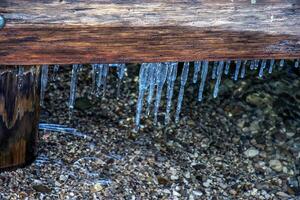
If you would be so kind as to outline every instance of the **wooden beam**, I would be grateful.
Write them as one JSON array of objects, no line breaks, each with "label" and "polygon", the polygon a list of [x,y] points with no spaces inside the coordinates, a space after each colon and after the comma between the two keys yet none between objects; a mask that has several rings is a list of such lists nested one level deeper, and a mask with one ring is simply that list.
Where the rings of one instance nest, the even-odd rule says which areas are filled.
[{"label": "wooden beam", "polygon": [[13,65],[54,64],[89,63],[148,62],[207,60],[269,58],[300,58],[300,0],[261,0],[254,4],[249,0],[237,0],[233,1],[225,0],[167,0],[163,1],[155,0],[93,0],[89,1],[81,0],[66,0],[62,1],[54,0],[5,0],[0,2],[0,13],[6,18],[6,26],[0,32],[0,64]]}]

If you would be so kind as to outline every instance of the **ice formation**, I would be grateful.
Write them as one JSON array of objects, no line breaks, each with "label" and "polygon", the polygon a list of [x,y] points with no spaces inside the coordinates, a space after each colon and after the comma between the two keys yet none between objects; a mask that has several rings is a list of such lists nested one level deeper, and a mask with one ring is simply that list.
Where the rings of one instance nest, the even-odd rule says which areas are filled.
[{"label": "ice formation", "polygon": [[[171,121],[172,104],[175,98],[174,95],[175,87],[178,85],[179,90],[177,98],[177,105],[174,106],[175,122],[179,121],[182,108],[186,84],[190,81],[192,83],[197,84],[198,90],[197,97],[198,101],[202,101],[207,81],[212,80],[215,82],[213,88],[213,99],[218,96],[222,80],[222,74],[229,75],[236,81],[240,78],[244,78],[249,68],[251,71],[258,70],[255,72],[261,79],[267,73],[271,74],[277,65],[281,70],[287,62],[283,59],[276,62],[275,59],[267,60],[238,60],[234,61],[235,65],[230,65],[234,62],[230,60],[213,62],[205,61],[195,61],[193,66],[193,70],[190,70],[190,63],[186,61],[180,69],[177,62],[155,63],[145,63],[141,64],[139,75],[139,90],[137,104],[137,108],[135,120],[136,127],[139,128],[144,108],[146,115],[153,115],[154,119],[154,123],[158,123],[158,114],[162,107],[162,98],[166,98],[165,109],[165,115],[164,123],[167,124]],[[117,88],[117,97],[119,96],[120,90],[120,86],[125,76],[126,68],[126,64],[92,64],[92,70],[93,92],[98,96],[105,95],[108,74],[110,67],[115,67],[118,79]],[[69,108],[73,109],[75,103],[78,73],[83,66],[75,63],[72,67],[72,72],[70,88]],[[48,80],[48,66],[44,64],[41,68],[41,103],[42,105]],[[23,68],[18,68],[18,80],[21,88],[22,82]],[[299,68],[299,58],[294,61],[294,68]],[[54,75],[59,71],[59,66],[55,65],[53,69]],[[47,126],[48,128],[61,129],[62,127]],[[211,72],[211,77],[206,75]],[[189,71],[192,71],[191,75],[189,77]],[[181,71],[179,76],[177,71]]]}]

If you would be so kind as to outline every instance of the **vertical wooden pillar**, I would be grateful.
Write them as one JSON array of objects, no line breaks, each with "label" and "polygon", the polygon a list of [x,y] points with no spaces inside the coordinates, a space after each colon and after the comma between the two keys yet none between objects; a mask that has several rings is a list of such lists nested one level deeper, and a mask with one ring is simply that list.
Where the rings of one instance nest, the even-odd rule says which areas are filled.
[{"label": "vertical wooden pillar", "polygon": [[0,69],[0,171],[24,166],[31,163],[35,158],[37,154],[37,145],[39,137],[38,132],[38,128],[40,105],[39,106],[40,96],[40,67],[5,67],[1,66]]}]

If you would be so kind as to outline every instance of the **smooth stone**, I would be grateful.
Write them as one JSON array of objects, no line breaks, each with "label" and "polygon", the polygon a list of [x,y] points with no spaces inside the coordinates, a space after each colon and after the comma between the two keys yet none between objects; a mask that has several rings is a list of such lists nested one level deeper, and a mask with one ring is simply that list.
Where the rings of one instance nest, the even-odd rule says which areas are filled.
[{"label": "smooth stone", "polygon": [[96,184],[92,186],[91,191],[91,192],[95,193],[96,192],[102,191],[103,189],[102,185],[100,183],[96,183]]},{"label": "smooth stone", "polygon": [[209,179],[203,183],[204,188],[205,187],[209,187],[212,182],[213,181]]},{"label": "smooth stone", "polygon": [[247,157],[251,158],[257,156],[259,154],[259,150],[258,150],[254,148],[250,148],[244,152],[244,155]]},{"label": "smooth stone", "polygon": [[269,164],[272,169],[277,172],[281,172],[283,168],[283,167],[282,163],[278,160],[270,160]]}]

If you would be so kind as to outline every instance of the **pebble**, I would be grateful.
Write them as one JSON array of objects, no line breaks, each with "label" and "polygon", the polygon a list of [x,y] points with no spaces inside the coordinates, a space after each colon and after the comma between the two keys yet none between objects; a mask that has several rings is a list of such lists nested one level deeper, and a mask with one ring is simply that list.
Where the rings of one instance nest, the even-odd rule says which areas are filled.
[{"label": "pebble", "polygon": [[278,160],[270,160],[269,163],[270,167],[275,171],[277,172],[281,172],[283,168],[283,167],[282,163]]},{"label": "pebble", "polygon": [[91,192],[96,193],[94,192],[99,192],[103,190],[103,186],[99,183],[97,183],[93,185],[91,189]]},{"label": "pebble", "polygon": [[244,152],[244,155],[249,158],[252,158],[258,155],[259,154],[259,150],[258,150],[254,148],[250,148]]},{"label": "pebble", "polygon": [[212,180],[208,179],[203,183],[204,188],[205,187],[210,187],[210,186],[212,182]]}]

